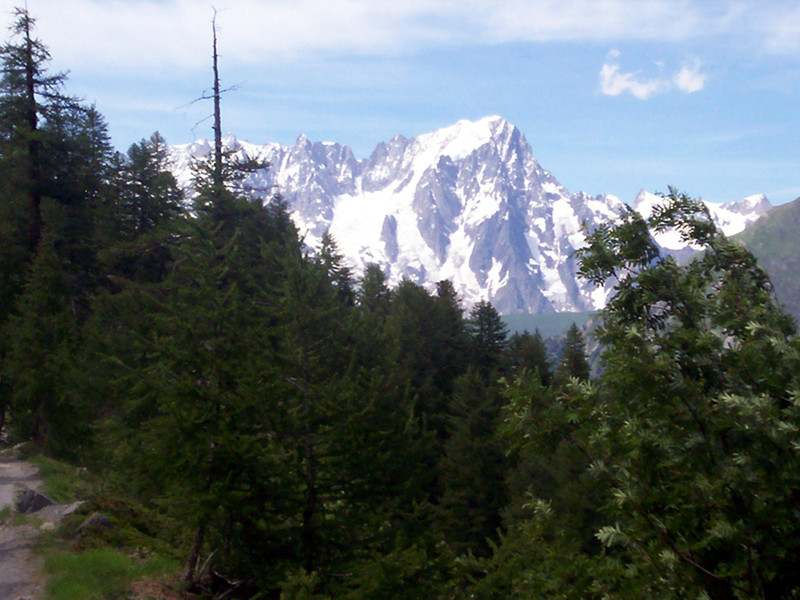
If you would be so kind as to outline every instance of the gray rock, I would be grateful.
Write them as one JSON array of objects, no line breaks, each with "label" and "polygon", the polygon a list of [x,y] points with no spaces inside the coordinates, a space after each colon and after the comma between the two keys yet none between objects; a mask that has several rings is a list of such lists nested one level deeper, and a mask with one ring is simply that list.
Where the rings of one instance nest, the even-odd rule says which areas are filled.
[{"label": "gray rock", "polygon": [[73,513],[86,503],[86,501],[78,501],[68,504],[57,504],[45,507],[36,513],[37,517],[41,517],[48,522],[57,523],[63,518]]},{"label": "gray rock", "polygon": [[34,513],[48,506],[56,504],[55,501],[36,491],[24,486],[16,486],[13,492],[13,506],[16,511],[21,514],[29,514]]},{"label": "gray rock", "polygon": [[112,521],[106,516],[99,512],[95,512],[86,519],[78,528],[75,533],[76,537],[82,535],[91,530],[110,528],[114,527]]}]

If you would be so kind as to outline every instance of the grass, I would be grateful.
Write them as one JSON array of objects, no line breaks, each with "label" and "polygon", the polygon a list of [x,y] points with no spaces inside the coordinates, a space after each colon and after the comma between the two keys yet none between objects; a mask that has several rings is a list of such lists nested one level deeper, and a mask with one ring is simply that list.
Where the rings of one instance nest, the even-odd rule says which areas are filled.
[{"label": "grass", "polygon": [[[42,492],[57,502],[64,504],[80,500],[88,501],[77,512],[62,519],[56,530],[39,534],[37,549],[44,557],[44,570],[48,581],[45,592],[46,600],[138,599],[178,597],[164,582],[179,572],[180,564],[175,544],[180,535],[174,523],[156,511],[145,507],[84,469],[28,451],[23,456],[37,466],[43,482]],[[112,521],[113,526],[89,531],[76,537],[75,531],[88,515],[99,510]],[[17,517],[9,510],[0,512],[0,522],[14,521]]]},{"label": "grass", "polygon": [[48,600],[100,600],[126,597],[133,581],[140,579],[157,579],[177,571],[179,565],[171,559],[159,556],[142,557],[125,553],[117,549],[105,547],[75,553],[65,550],[53,552],[47,556],[44,568],[49,577],[44,596]]},{"label": "grass", "polygon": [[57,502],[62,503],[67,503],[86,498],[93,491],[95,483],[87,472],[66,463],[51,459],[38,454],[29,456],[29,461],[36,465],[44,484],[43,493]]}]

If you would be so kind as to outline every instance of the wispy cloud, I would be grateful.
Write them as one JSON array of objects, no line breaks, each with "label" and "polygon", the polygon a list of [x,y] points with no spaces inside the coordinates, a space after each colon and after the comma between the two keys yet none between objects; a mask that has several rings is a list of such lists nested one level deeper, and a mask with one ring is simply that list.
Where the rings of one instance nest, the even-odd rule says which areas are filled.
[{"label": "wispy cloud", "polygon": [[640,79],[638,73],[628,73],[622,72],[619,62],[620,54],[618,50],[612,50],[608,54],[599,74],[601,94],[612,96],[618,96],[624,93],[629,93],[638,99],[645,100],[657,94],[676,89],[686,93],[693,93],[701,90],[704,86],[706,75],[700,72],[701,64],[698,59],[684,65],[670,78],[664,76],[647,79]]},{"label": "wispy cloud", "polygon": [[[785,0],[765,4],[759,0],[722,0],[713,3],[696,0],[501,0],[403,0],[220,0],[216,5],[221,11],[219,20],[227,62],[249,63],[284,62],[315,54],[377,56],[407,53],[426,48],[462,44],[494,44],[511,42],[582,41],[607,42],[641,40],[681,41],[709,36],[750,33],[750,40],[763,40],[775,50],[797,46],[800,12]],[[153,69],[200,68],[206,66],[212,7],[194,0],[28,0],[31,13],[39,19],[40,33],[56,55],[67,64],[91,63],[93,69]],[[8,15],[19,0],[0,0],[0,14]]]},{"label": "wispy cloud", "polygon": [[755,27],[760,30],[766,31],[765,44],[768,51],[778,54],[796,54],[800,49],[800,6],[793,2],[790,6],[779,7],[774,10],[761,12],[753,15]]}]

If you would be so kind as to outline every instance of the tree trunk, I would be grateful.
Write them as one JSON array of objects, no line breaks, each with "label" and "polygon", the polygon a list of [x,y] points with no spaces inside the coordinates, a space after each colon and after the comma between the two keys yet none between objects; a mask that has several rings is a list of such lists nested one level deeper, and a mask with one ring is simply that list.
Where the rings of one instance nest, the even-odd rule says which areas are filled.
[{"label": "tree trunk", "polygon": [[221,198],[223,182],[222,161],[221,109],[220,106],[220,85],[218,63],[217,38],[216,27],[216,9],[212,20],[213,38],[213,73],[214,77],[213,90],[214,114],[214,161],[213,182],[217,204]]},{"label": "tree trunk", "polygon": [[29,242],[32,253],[36,251],[41,235],[41,198],[42,194],[40,152],[40,142],[37,138],[38,124],[38,117],[36,97],[36,66],[30,28],[30,20],[26,14],[24,23],[25,31],[25,68],[26,90],[25,98],[26,104],[26,119],[29,129],[28,153],[30,186],[29,196],[31,219],[29,234]]},{"label": "tree trunk", "polygon": [[203,542],[204,535],[205,523],[200,523],[195,532],[195,536],[186,561],[182,575],[182,580],[188,584],[193,584],[195,581],[195,573]]},{"label": "tree trunk", "polygon": [[305,408],[306,418],[304,440],[304,454],[306,489],[302,528],[302,538],[304,557],[304,568],[311,573],[314,569],[316,549],[316,534],[314,523],[319,491],[317,485],[317,462],[314,448],[313,433],[311,423],[310,401],[306,400]]}]

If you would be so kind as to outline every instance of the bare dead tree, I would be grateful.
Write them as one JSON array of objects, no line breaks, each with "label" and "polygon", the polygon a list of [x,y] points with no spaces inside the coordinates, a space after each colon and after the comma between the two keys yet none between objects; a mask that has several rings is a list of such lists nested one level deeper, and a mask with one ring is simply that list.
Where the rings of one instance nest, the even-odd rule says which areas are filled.
[{"label": "bare dead tree", "polygon": [[[215,194],[220,194],[224,184],[223,180],[222,157],[222,140],[221,119],[220,98],[221,96],[218,60],[217,37],[217,28],[216,23],[217,11],[214,7],[214,15],[212,21],[213,45],[213,75],[214,79],[213,86],[214,120],[213,130],[214,130],[214,153],[213,183]],[[219,200],[219,196],[215,199]]]}]

